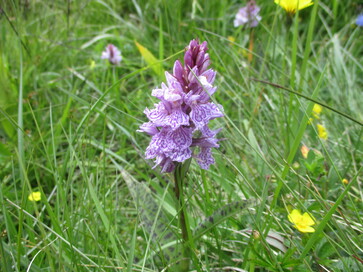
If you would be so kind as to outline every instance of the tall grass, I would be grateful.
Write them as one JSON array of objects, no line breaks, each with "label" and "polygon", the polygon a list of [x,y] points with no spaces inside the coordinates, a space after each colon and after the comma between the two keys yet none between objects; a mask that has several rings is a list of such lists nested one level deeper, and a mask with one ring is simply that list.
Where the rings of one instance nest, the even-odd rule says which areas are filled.
[{"label": "tall grass", "polygon": [[[213,121],[213,127],[223,127],[221,146],[215,153],[216,164],[207,171],[202,170],[192,161],[186,181],[184,210],[189,220],[188,228],[193,238],[191,245],[191,271],[340,271],[363,271],[362,173],[363,153],[362,143],[363,29],[356,26],[353,21],[363,7],[354,1],[333,1],[323,0],[291,17],[271,1],[259,1],[263,20],[253,31],[253,49],[250,42],[251,31],[242,27],[238,29],[233,28],[233,17],[243,3],[236,1],[158,1],[113,1],[6,1],[1,5],[0,24],[0,213],[0,271],[174,271],[183,258],[180,247],[181,236],[172,176],[160,174],[143,155],[150,139],[135,131],[146,119],[142,111],[156,103],[150,92],[164,80],[160,70],[171,71],[174,60],[182,58],[183,49],[193,37],[208,41],[213,69],[217,71],[218,91],[213,99],[224,107],[225,118]],[[310,213],[316,220],[315,233],[302,235],[286,218],[293,208]],[[120,66],[114,68],[99,58],[107,43],[113,43],[122,50],[123,60]],[[311,120],[314,101],[326,105],[319,118]],[[328,140],[319,139],[316,126],[319,122],[327,127]],[[149,51],[156,65],[142,57],[135,42]],[[33,190],[42,192],[41,202],[28,201],[28,196]],[[303,158],[300,151],[302,143],[310,148],[309,157]],[[343,178],[350,180],[347,186],[341,182]],[[236,40],[232,43],[227,36],[233,36]]]}]

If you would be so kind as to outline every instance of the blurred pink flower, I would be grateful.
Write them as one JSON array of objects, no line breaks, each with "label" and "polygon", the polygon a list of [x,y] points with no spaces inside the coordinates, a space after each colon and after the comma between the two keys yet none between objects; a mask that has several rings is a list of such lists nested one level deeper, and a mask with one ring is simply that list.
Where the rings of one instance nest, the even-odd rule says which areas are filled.
[{"label": "blurred pink flower", "polygon": [[246,6],[240,9],[236,15],[234,22],[234,26],[236,27],[247,24],[250,27],[256,27],[261,19],[261,16],[257,15],[260,11],[260,7],[256,5],[255,1],[253,0],[252,0],[248,2]]},{"label": "blurred pink flower", "polygon": [[118,48],[112,44],[108,44],[105,50],[105,51],[102,52],[101,59],[108,59],[111,64],[116,65],[120,64],[122,58],[120,50],[116,49]]}]

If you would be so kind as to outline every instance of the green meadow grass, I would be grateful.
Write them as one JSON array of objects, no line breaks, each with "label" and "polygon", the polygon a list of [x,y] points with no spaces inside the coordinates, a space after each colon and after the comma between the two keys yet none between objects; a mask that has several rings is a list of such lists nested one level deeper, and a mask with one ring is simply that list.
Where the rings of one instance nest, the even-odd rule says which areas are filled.
[{"label": "green meadow grass", "polygon": [[[218,89],[213,99],[224,107],[225,117],[212,121],[213,128],[222,127],[219,137],[224,138],[219,149],[213,152],[217,163],[205,172],[192,160],[184,189],[185,209],[192,238],[188,245],[191,252],[190,271],[363,271],[363,193],[362,189],[363,135],[363,29],[355,26],[355,19],[363,7],[355,1],[322,0],[290,17],[272,1],[260,1],[262,21],[255,29],[233,28],[233,19],[238,9],[246,3],[241,1],[193,0],[180,1],[152,0],[18,1],[6,0],[1,2],[0,29],[0,271],[178,271],[178,264],[182,262],[179,225],[171,175],[162,175],[143,157],[150,138],[136,131],[146,118],[142,111],[157,102],[150,92],[165,80],[163,71],[171,71],[175,59],[182,59],[184,50],[191,39],[207,40],[213,69],[217,71],[216,83]],[[314,233],[300,233],[287,218],[292,208],[308,212],[315,218]],[[113,67],[99,57],[108,43],[114,43],[122,52],[123,59],[120,66]],[[319,118],[310,120],[315,102],[324,106]],[[327,141],[318,137],[317,124],[322,124],[328,132]],[[40,191],[43,198],[38,202],[28,201],[28,195],[34,191]],[[311,148],[306,160],[299,150],[303,144]],[[141,55],[136,42],[150,52],[149,56]],[[343,178],[350,180],[347,186],[341,182]]]}]

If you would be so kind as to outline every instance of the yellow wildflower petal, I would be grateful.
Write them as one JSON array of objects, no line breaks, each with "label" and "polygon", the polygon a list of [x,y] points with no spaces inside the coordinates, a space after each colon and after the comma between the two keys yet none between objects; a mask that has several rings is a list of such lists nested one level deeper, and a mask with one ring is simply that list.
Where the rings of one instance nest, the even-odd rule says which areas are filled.
[{"label": "yellow wildflower petal", "polygon": [[30,201],[40,201],[41,199],[41,192],[33,192],[29,194],[28,199]]},{"label": "yellow wildflower petal", "polygon": [[317,114],[318,115],[320,115],[322,111],[322,106],[321,106],[318,104],[314,104],[313,108],[313,112]]},{"label": "yellow wildflower petal", "polygon": [[326,129],[323,125],[319,124],[317,124],[318,134],[318,136],[322,139],[326,140],[328,136]]},{"label": "yellow wildflower petal", "polygon": [[320,119],[320,115],[322,111],[323,108],[318,104],[314,104],[313,111],[313,117],[316,119]]},{"label": "yellow wildflower petal", "polygon": [[310,233],[315,232],[315,229],[309,226],[296,226],[294,227],[300,231],[300,232],[305,233]]},{"label": "yellow wildflower petal", "polygon": [[298,0],[298,9],[300,10],[310,6],[314,4],[312,1],[313,0]]},{"label": "yellow wildflower petal", "polygon": [[295,209],[293,210],[292,210],[290,214],[289,213],[288,218],[290,222],[295,224],[296,222],[300,221],[302,216],[299,210]]},{"label": "yellow wildflower petal", "polygon": [[315,225],[315,219],[310,214],[306,212],[302,215],[300,211],[296,209],[295,209],[291,211],[291,212],[288,216],[289,221],[294,224],[294,227],[298,230],[303,233],[313,232],[316,230],[310,226]]},{"label": "yellow wildflower petal", "polygon": [[307,146],[303,145],[301,148],[301,152],[303,157],[306,159],[308,157],[309,149]]},{"label": "yellow wildflower petal", "polygon": [[302,216],[302,221],[304,225],[311,226],[315,224],[314,218],[308,213],[306,211]]},{"label": "yellow wildflower petal", "polygon": [[279,5],[287,11],[287,12],[292,14],[296,12],[296,10],[300,10],[305,8],[313,4],[312,0],[275,0],[274,2]]}]

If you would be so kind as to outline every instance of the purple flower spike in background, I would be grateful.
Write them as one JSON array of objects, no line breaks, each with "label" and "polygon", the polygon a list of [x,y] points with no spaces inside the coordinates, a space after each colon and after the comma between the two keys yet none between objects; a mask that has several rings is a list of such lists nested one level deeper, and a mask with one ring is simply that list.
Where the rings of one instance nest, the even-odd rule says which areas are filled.
[{"label": "purple flower spike in background", "polygon": [[120,50],[116,49],[118,48],[112,44],[108,44],[105,50],[105,51],[102,52],[101,59],[108,59],[111,64],[116,65],[120,64],[122,58]]},{"label": "purple flower spike in background", "polygon": [[363,27],[363,14],[360,14],[357,18],[356,23],[357,25]]},{"label": "purple flower spike in background", "polygon": [[261,16],[257,14],[260,12],[260,7],[256,5],[255,1],[253,0],[252,0],[248,2],[246,6],[240,9],[236,15],[234,22],[234,27],[236,27],[247,24],[250,27],[256,27],[261,19]]},{"label": "purple flower spike in background", "polygon": [[[153,109],[146,108],[144,112],[150,121],[140,126],[140,132],[144,132],[152,136],[151,141],[145,152],[146,159],[155,159],[155,166],[161,166],[161,172],[173,172],[176,162],[182,162],[192,157],[196,159],[202,169],[208,169],[211,164],[214,164],[214,159],[212,155],[211,148],[219,148],[218,141],[215,137],[219,130],[210,130],[208,126],[210,120],[223,116],[221,109],[222,107],[211,102],[210,96],[217,90],[213,85],[216,72],[208,68],[210,61],[206,42],[200,43],[196,40],[192,40],[186,50],[184,58],[184,67],[178,59],[174,65],[173,74],[166,72],[166,84],[162,83],[160,88],[152,90],[152,95],[161,101],[154,105]],[[193,149],[197,147],[197,154],[193,155]]]}]

